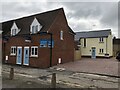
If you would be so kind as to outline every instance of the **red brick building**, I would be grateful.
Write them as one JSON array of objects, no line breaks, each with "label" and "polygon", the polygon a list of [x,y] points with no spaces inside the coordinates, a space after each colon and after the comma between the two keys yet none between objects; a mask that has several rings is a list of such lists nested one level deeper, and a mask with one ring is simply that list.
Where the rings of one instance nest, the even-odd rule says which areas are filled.
[{"label": "red brick building", "polygon": [[74,36],[75,34],[68,25],[64,12],[63,8],[62,8],[34,15],[21,18],[4,22],[2,23],[3,35],[3,48],[2,46],[3,52],[3,58],[4,62],[11,64],[15,64],[28,66],[33,67],[45,68],[50,67],[59,63],[64,63],[69,62],[74,60]]}]

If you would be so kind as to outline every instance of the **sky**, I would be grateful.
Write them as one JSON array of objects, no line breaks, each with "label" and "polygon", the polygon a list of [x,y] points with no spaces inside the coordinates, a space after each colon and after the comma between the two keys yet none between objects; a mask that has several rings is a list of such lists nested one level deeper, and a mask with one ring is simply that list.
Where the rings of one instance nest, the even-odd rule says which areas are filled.
[{"label": "sky", "polygon": [[112,34],[117,37],[119,36],[118,33],[118,0],[100,0],[99,2],[95,0],[89,0],[89,3],[88,0],[73,0],[63,0],[65,1],[59,0],[43,0],[45,1],[39,0],[21,0],[17,1],[11,0],[1,0],[0,3],[0,16],[3,16],[1,17],[0,18],[0,22],[2,22],[14,19],[20,18],[22,17],[31,15],[48,11],[60,8],[62,7],[64,9],[67,20],[69,25],[73,30],[74,32],[89,31],[96,30],[100,30],[111,29],[112,30]]}]

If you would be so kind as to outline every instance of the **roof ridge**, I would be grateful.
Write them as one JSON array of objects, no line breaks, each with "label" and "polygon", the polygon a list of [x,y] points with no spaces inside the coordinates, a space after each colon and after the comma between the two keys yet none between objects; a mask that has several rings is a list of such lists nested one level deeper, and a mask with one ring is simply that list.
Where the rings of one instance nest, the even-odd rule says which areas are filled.
[{"label": "roof ridge", "polygon": [[91,32],[95,32],[106,31],[111,31],[111,29],[107,29],[103,30],[98,30],[90,31],[86,31],[74,32],[77,33],[84,33]]}]

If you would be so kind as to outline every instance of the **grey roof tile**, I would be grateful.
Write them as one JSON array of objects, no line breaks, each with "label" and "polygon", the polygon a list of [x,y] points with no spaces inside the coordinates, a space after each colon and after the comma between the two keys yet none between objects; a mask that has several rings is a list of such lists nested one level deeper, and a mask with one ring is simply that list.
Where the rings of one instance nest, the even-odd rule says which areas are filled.
[{"label": "grey roof tile", "polygon": [[[16,24],[21,31],[18,33],[19,35],[26,34],[30,34],[30,26],[32,22],[34,19],[35,17],[42,26],[42,30],[41,28],[40,32],[47,32],[47,31],[52,24],[58,14],[60,10],[63,10],[63,8],[59,8],[59,9],[54,10],[41,13],[29,16],[28,16],[21,18],[8,21],[2,23],[3,33],[3,35],[10,35],[10,28],[12,27],[14,20]],[[70,29],[68,30],[73,33],[75,33]]]},{"label": "grey roof tile", "polygon": [[81,38],[89,38],[102,37],[106,37],[111,33],[111,29],[107,29],[109,30],[100,30],[92,31],[80,32],[76,32],[75,39],[75,40],[79,40]]}]

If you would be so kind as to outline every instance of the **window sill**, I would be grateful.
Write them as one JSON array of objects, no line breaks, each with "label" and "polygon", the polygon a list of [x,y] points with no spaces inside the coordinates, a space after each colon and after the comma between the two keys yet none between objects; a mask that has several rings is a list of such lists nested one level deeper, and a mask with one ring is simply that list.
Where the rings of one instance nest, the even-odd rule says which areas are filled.
[{"label": "window sill", "polygon": [[103,53],[98,53],[101,54],[105,54]]},{"label": "window sill", "polygon": [[36,57],[37,59],[38,55],[32,55],[29,57]]},{"label": "window sill", "polygon": [[10,56],[16,56],[16,54],[10,54]]},{"label": "window sill", "polygon": [[105,43],[103,42],[98,42],[101,43]]},{"label": "window sill", "polygon": [[37,34],[37,32],[33,33],[32,32],[29,34]]},{"label": "window sill", "polygon": [[[47,47],[50,48],[52,47]],[[54,48],[53,46],[52,48]]]},{"label": "window sill", "polygon": [[45,47],[39,47],[42,48],[47,48],[47,46]]}]

